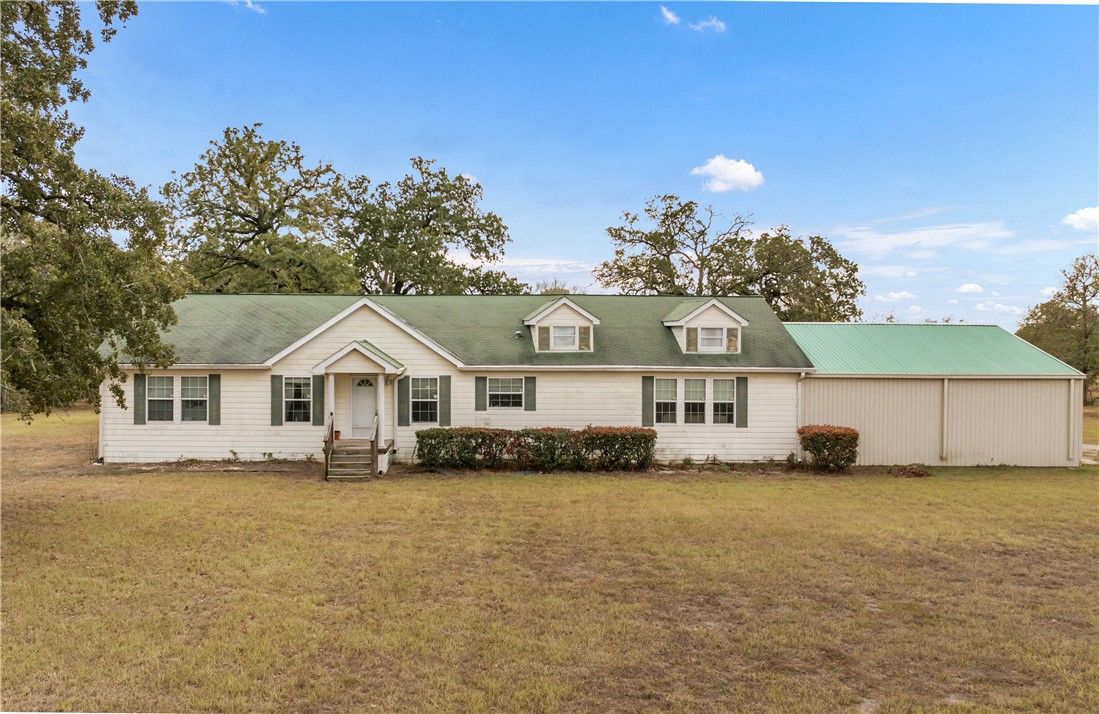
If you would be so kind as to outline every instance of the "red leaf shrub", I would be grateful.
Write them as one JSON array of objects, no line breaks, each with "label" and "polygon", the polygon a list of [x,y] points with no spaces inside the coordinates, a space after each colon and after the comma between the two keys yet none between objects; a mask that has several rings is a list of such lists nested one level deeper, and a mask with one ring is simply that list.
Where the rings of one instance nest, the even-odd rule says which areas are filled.
[{"label": "red leaf shrub", "polygon": [[819,470],[829,470],[844,471],[857,461],[859,432],[854,428],[832,425],[806,425],[797,430],[802,448],[812,457],[810,462],[813,467]]}]

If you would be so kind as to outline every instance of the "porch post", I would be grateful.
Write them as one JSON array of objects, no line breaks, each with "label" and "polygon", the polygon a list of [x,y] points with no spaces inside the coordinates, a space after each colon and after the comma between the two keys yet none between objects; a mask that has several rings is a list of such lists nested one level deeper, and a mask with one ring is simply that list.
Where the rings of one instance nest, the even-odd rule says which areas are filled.
[{"label": "porch post", "polygon": [[[326,402],[329,414],[332,414],[334,423],[335,399],[335,389],[334,374],[329,372],[325,374],[326,384]],[[333,429],[335,429],[335,425],[333,422]]]},{"label": "porch post", "polygon": [[377,392],[377,402],[378,422],[376,439],[379,444],[384,445],[385,402],[386,382],[386,374],[379,374],[376,383],[378,385]]}]

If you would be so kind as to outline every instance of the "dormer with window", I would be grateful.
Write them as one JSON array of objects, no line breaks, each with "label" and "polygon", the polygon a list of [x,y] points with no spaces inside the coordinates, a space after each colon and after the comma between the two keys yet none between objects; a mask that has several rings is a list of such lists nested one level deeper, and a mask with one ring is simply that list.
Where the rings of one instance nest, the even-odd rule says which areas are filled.
[{"label": "dormer with window", "polygon": [[743,329],[750,323],[719,300],[712,298],[699,298],[684,301],[663,320],[663,324],[671,329],[682,351],[689,354],[737,354],[741,352]]},{"label": "dormer with window", "polygon": [[594,329],[600,322],[598,318],[565,296],[545,304],[524,319],[524,324],[530,328],[533,342],[537,352],[590,352],[594,350]]}]

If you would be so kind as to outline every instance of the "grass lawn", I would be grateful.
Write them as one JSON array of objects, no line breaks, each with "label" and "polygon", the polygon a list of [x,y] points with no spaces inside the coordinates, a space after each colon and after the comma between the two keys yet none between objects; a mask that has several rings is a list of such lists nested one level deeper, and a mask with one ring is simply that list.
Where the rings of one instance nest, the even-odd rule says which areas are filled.
[{"label": "grass lawn", "polygon": [[77,414],[24,427],[4,416],[2,503],[2,702],[3,709],[310,711],[480,710],[725,711],[1099,710],[1099,477],[1093,469],[936,469],[931,479],[897,479],[882,475],[827,477],[773,473],[533,476],[408,474],[361,484],[325,484],[312,467],[280,474],[133,469],[88,466],[95,416]]}]

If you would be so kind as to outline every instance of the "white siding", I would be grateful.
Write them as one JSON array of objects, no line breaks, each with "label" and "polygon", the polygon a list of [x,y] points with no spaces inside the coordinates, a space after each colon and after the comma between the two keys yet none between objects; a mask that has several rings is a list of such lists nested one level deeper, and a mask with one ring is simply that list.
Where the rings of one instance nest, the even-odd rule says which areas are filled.
[{"label": "white siding", "polygon": [[[320,457],[324,429],[310,424],[292,424],[276,427],[270,425],[270,372],[263,370],[221,370],[221,425],[213,426],[203,422],[181,422],[179,404],[180,376],[207,375],[217,370],[169,370],[149,372],[150,375],[171,375],[175,377],[175,422],[148,422],[141,426],[133,424],[133,372],[123,387],[128,410],[120,410],[107,390],[101,389],[102,454],[106,462],[150,461],[155,462],[182,459],[223,459],[231,457],[234,449],[240,459],[259,460],[267,453],[276,458],[302,458],[308,454]],[[289,376],[307,376],[308,371]]]},{"label": "white siding", "polygon": [[[270,426],[270,375],[310,376],[314,367],[353,340],[365,338],[405,365],[409,376],[451,376],[452,425],[482,425],[506,428],[553,426],[581,428],[587,425],[641,426],[642,372],[493,372],[491,376],[537,376],[537,411],[497,408],[478,413],[474,408],[475,377],[490,375],[458,371],[454,365],[369,308],[364,306],[276,363],[271,370],[221,370],[221,426],[187,423],[133,425],[132,411],[120,411],[106,394],[103,401],[103,454],[106,461],[161,461],[188,458],[216,459],[229,458],[233,449],[241,459],[261,459],[266,452],[280,458],[320,457],[324,427],[301,424]],[[723,460],[781,459],[796,448],[796,374],[749,375],[748,427],[739,429],[730,425],[694,424],[658,425],[658,459],[666,460],[717,458]],[[428,424],[396,428],[396,384],[391,377],[385,384],[382,438],[395,438],[396,461],[411,461],[416,430]],[[350,375],[335,374],[335,428],[349,434]],[[735,373],[660,374],[679,379],[679,399],[683,399],[682,378],[707,378],[707,396],[712,399],[712,378],[733,378]],[[205,374],[212,371],[169,370],[176,377],[187,374]],[[128,402],[132,401],[132,377],[125,385]],[[707,422],[713,413],[707,405]]]},{"label": "white siding", "polygon": [[[948,379],[946,390],[946,429],[943,423],[943,378],[834,378],[810,377],[803,381],[802,424],[831,424],[854,427],[860,431],[859,463],[866,465],[912,463],[951,465],[987,465],[1068,466],[1079,465],[1079,440],[1070,437],[1079,426],[1079,392],[1071,379]],[[942,458],[944,437],[946,459]]]}]

